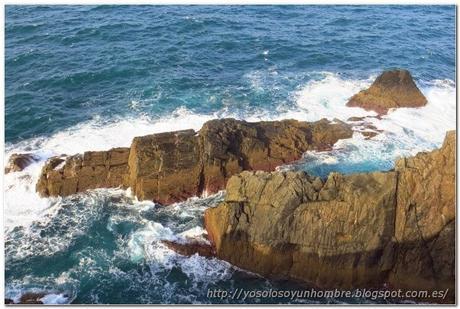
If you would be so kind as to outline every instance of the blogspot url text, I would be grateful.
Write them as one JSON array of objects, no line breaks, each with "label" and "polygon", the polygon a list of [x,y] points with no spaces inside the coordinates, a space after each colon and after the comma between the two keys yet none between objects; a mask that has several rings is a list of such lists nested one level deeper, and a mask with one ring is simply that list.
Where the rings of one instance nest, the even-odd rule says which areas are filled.
[{"label": "blogspot url text", "polygon": [[429,298],[443,300],[447,296],[449,289],[428,291],[424,290],[403,290],[399,289],[391,290],[377,290],[365,289],[343,290],[336,289],[326,290],[317,290],[313,289],[299,290],[280,290],[276,289],[256,290],[237,288],[232,290],[218,289],[208,289],[207,294],[207,298],[234,300],[244,300],[267,298],[282,298],[291,300],[323,298],[365,298],[373,300],[400,299],[427,299]]}]

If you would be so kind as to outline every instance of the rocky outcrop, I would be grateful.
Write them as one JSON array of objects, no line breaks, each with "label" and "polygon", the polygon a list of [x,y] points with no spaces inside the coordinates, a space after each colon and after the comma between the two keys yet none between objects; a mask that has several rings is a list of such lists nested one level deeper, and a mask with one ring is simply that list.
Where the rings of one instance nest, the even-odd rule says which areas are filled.
[{"label": "rocky outcrop", "polygon": [[325,181],[302,172],[243,172],[234,176],[228,181],[225,202],[205,211],[205,226],[217,256],[237,266],[267,276],[302,280],[319,286],[332,288],[381,287],[385,282],[396,288],[429,290],[450,288],[449,301],[453,300],[455,279],[455,132],[449,132],[441,149],[397,161],[394,171],[343,175],[332,172]]},{"label": "rocky outcrop", "polygon": [[337,140],[352,137],[351,126],[337,120],[332,122],[325,119],[311,123],[292,120],[257,122],[253,123],[231,119],[220,119],[207,122],[199,132],[188,130],[156,134],[134,138],[130,148],[118,148],[107,151],[91,152],[65,158],[61,157],[52,157],[44,167],[36,188],[41,196],[63,196],[91,189],[105,187],[130,187],[137,198],[144,200],[153,200],[162,204],[168,204],[206,193],[214,193],[224,188],[227,181],[231,176],[245,170],[257,170],[272,171],[278,166],[301,158],[302,154],[308,150],[323,150],[331,148]]},{"label": "rocky outcrop", "polygon": [[43,196],[65,196],[90,189],[125,186],[127,182],[129,148],[115,148],[108,151],[86,152],[82,155],[54,157],[48,160],[42,170],[41,175],[36,186],[37,191]]},{"label": "rocky outcrop", "polygon": [[355,95],[348,101],[347,106],[352,107],[360,107],[369,110],[375,111],[379,114],[386,114],[390,108],[407,107],[420,107],[426,105],[427,101],[425,97],[417,87],[408,70],[392,70],[383,72],[374,82],[369,89],[364,90]]},{"label": "rocky outcrop", "polygon": [[21,154],[13,154],[11,155],[7,164],[4,170],[5,174],[12,172],[16,172],[21,171],[28,166],[33,163],[38,161],[39,159],[38,157],[32,154],[28,153],[25,153]]}]

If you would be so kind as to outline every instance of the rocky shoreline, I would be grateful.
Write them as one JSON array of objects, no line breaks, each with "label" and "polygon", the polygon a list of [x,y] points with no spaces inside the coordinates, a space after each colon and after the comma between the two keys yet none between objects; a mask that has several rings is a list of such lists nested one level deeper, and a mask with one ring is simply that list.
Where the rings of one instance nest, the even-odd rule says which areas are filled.
[{"label": "rocky shoreline", "polygon": [[343,175],[332,172],[325,181],[302,172],[244,172],[231,178],[228,183],[225,201],[205,211],[205,226],[217,257],[239,267],[270,277],[290,278],[329,288],[382,287],[387,284],[395,288],[432,291],[449,289],[448,302],[453,301],[455,292],[455,146],[456,136],[455,131],[449,131],[441,149],[398,160],[394,171]]},{"label": "rocky shoreline", "polygon": [[[332,172],[326,180],[302,172],[275,172],[276,167],[298,160],[308,150],[324,151],[331,149],[338,140],[352,137],[357,124],[370,130],[361,132],[366,138],[372,138],[381,132],[361,117],[351,117],[347,123],[335,119],[306,122],[293,120],[250,122],[232,119],[218,119],[207,122],[199,131],[187,130],[154,134],[134,138],[130,147],[111,149],[107,151],[91,151],[71,156],[63,155],[50,158],[44,166],[35,188],[41,197],[66,196],[91,189],[116,187],[130,188],[136,198],[166,205],[226,189],[225,201],[205,212],[204,220],[210,244],[163,242],[167,247],[184,255],[199,254],[208,257],[215,256],[232,264],[264,276],[302,281],[319,287],[340,288],[372,287],[379,288],[385,285],[405,289],[434,290],[449,289],[448,301],[454,301],[455,291],[455,131],[448,132],[442,148],[428,153],[420,153],[413,157],[399,159],[392,171],[344,175]],[[371,86],[352,97],[347,105],[375,111],[378,118],[392,108],[424,106],[427,101],[413,81],[409,71],[393,70],[381,74]],[[14,154],[4,173],[19,171],[37,159],[31,154]]]}]

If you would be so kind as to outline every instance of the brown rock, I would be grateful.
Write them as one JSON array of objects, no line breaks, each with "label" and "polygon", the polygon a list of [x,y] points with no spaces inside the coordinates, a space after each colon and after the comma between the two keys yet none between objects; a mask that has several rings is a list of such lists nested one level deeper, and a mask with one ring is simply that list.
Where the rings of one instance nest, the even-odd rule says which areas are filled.
[{"label": "brown rock", "polygon": [[197,253],[201,256],[207,257],[211,257],[215,256],[214,248],[210,245],[203,242],[191,241],[186,243],[182,243],[165,240],[162,240],[162,243],[166,245],[170,249],[182,255],[189,256],[193,255]]},{"label": "brown rock", "polygon": [[98,152],[88,152],[67,158],[64,163],[63,158],[52,158],[44,167],[36,189],[43,196],[67,195],[91,189],[105,187],[131,187],[136,197],[142,200],[153,200],[161,204],[168,204],[206,193],[214,193],[224,188],[227,181],[231,176],[244,170],[259,170],[272,171],[278,166],[301,158],[302,154],[308,150],[322,150],[331,148],[337,140],[352,137],[352,131],[350,126],[335,119],[333,123],[325,119],[311,123],[292,120],[250,123],[233,119],[220,119],[207,122],[199,132],[188,130],[135,137],[130,148],[121,148]]},{"label": "brown rock", "polygon": [[21,171],[28,166],[33,163],[38,161],[38,157],[32,154],[26,153],[22,154],[12,154],[9,159],[7,166],[5,168],[5,174],[12,172],[16,172]]},{"label": "brown rock", "polygon": [[406,70],[394,70],[383,72],[374,82],[369,89],[362,91],[355,95],[348,101],[347,106],[354,107],[361,107],[367,110],[371,110],[375,111],[379,114],[386,114],[390,108],[407,107],[420,107],[426,105],[427,101],[414,82],[410,73]]},{"label": "brown rock", "polygon": [[24,293],[21,297],[19,301],[19,304],[42,304],[44,303],[40,300],[47,294],[43,293],[39,293],[27,292],[29,293]]},{"label": "brown rock", "polygon": [[64,196],[84,191],[89,189],[124,186],[127,184],[127,179],[129,148],[115,148],[108,151],[86,152],[82,155],[76,155],[68,157],[54,157],[50,158],[43,168],[39,179],[36,186],[36,190],[42,196]]},{"label": "brown rock", "polygon": [[134,138],[129,157],[129,185],[132,189],[133,193],[141,200],[153,200],[163,204],[169,204],[180,200],[184,200],[192,196],[198,195],[200,191],[201,169],[199,141],[194,130],[185,130],[182,131],[163,133]]},{"label": "brown rock", "polygon": [[330,174],[326,182],[302,172],[244,172],[234,176],[228,181],[225,201],[216,207],[205,210],[205,227],[218,257],[240,267],[266,276],[296,279],[330,288],[380,287],[387,282],[395,288],[432,291],[450,288],[452,292],[446,300],[426,299],[433,302],[452,302],[454,298],[455,275],[455,132],[449,132],[441,149],[397,161],[395,171],[380,173],[363,173],[350,175]]}]

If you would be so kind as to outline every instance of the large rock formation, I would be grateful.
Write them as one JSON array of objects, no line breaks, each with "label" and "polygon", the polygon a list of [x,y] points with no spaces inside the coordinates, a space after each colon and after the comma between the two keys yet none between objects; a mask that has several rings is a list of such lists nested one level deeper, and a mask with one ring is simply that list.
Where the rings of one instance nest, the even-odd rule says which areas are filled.
[{"label": "large rock formation", "polygon": [[398,160],[395,171],[345,175],[331,173],[325,181],[302,172],[244,172],[234,176],[228,181],[225,201],[205,212],[205,227],[218,257],[240,267],[266,276],[298,279],[315,284],[320,287],[338,288],[367,287],[381,287],[385,282],[396,288],[429,290],[450,288],[449,301],[453,299],[455,281],[455,132],[449,132],[441,149],[428,153],[421,153],[412,158]]},{"label": "large rock formation", "polygon": [[406,70],[393,70],[383,72],[374,82],[369,89],[364,90],[355,95],[348,101],[347,106],[354,107],[361,107],[367,110],[373,110],[380,114],[386,114],[390,108],[405,107],[420,107],[426,105],[427,101],[414,82],[410,73]]},{"label": "large rock formation", "polygon": [[118,148],[107,151],[90,152],[65,158],[61,157],[52,157],[44,167],[36,189],[43,196],[64,196],[94,188],[111,187],[130,187],[137,198],[144,200],[153,200],[162,204],[167,204],[205,193],[214,193],[224,188],[227,181],[231,176],[245,170],[257,170],[272,171],[278,166],[299,159],[306,150],[323,150],[331,148],[337,140],[352,137],[351,126],[339,121],[331,122],[325,119],[312,123],[289,120],[252,123],[233,119],[221,119],[207,122],[199,132],[188,130],[156,134],[134,138],[130,148]]}]

